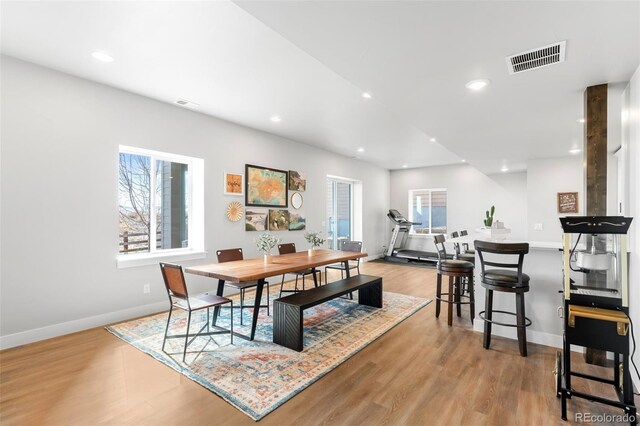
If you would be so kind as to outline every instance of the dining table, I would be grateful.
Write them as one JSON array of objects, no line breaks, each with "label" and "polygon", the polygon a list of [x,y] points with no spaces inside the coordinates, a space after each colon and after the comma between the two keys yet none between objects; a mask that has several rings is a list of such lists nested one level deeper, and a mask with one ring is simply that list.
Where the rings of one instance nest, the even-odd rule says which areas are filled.
[{"label": "dining table", "polygon": [[[218,279],[218,284],[216,294],[223,297],[225,282],[234,283],[257,282],[256,287],[250,334],[246,335],[237,332],[233,334],[248,340],[254,340],[263,290],[267,278],[303,270],[316,268],[327,265],[338,263],[343,263],[345,267],[346,278],[350,277],[349,261],[366,257],[368,253],[322,249],[271,256],[268,262],[263,258],[255,258],[226,262],[191,266],[184,269],[186,273]],[[214,322],[219,312],[219,307],[215,307]]]}]

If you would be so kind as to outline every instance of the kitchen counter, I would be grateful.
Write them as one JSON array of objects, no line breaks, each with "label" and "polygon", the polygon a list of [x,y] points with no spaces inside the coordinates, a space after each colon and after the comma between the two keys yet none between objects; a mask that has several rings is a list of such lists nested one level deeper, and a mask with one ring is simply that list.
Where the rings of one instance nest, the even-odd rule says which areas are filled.
[{"label": "kitchen counter", "polygon": [[[558,308],[562,306],[563,270],[562,242],[534,241],[524,241],[516,239],[505,239],[501,240],[491,239],[486,234],[478,234],[447,239],[447,252],[453,252],[449,244],[454,242],[467,243],[472,247],[474,240],[479,240],[508,243],[528,242],[530,249],[524,260],[523,271],[530,276],[530,291],[525,294],[525,315],[532,320],[532,325],[527,328],[527,341],[554,347],[562,347],[562,322]],[[484,322],[478,316],[479,312],[484,310],[485,298],[485,289],[481,283],[481,268],[479,259],[476,255],[475,282],[476,317],[474,321],[474,330],[483,332]],[[515,296],[510,293],[494,292],[493,310],[501,310],[515,312]],[[505,327],[493,324],[492,335],[517,339],[516,328]],[[510,323],[515,323],[515,316],[494,313],[494,320]],[[517,352],[517,344],[514,348]]]}]

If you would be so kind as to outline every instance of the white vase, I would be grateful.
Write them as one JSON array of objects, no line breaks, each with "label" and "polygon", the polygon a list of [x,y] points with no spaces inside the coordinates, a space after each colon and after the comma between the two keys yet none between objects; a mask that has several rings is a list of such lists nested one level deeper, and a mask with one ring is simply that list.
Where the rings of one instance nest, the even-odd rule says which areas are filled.
[{"label": "white vase", "polygon": [[271,264],[272,262],[272,256],[269,254],[264,254],[264,264]]},{"label": "white vase", "polygon": [[310,248],[312,249],[308,249],[308,256],[313,256],[315,253],[315,248]]}]

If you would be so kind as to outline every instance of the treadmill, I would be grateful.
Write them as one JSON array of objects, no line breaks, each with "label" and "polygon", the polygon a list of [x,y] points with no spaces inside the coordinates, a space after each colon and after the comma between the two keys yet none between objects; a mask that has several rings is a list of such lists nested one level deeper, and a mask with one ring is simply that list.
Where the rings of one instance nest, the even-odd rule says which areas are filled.
[{"label": "treadmill", "polygon": [[390,242],[385,255],[385,261],[408,263],[418,262],[422,263],[427,262],[434,263],[438,263],[438,256],[436,252],[430,252],[415,250],[404,248],[408,238],[408,235],[412,225],[422,225],[418,222],[412,222],[408,220],[400,213],[394,209],[390,209],[387,215],[394,225]]}]

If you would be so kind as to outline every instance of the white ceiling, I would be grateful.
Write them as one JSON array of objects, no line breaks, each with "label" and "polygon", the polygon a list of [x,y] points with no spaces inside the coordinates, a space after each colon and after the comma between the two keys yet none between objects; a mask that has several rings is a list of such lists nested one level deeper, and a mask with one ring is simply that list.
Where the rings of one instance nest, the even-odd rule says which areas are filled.
[{"label": "white ceiling", "polygon": [[[566,155],[569,148],[582,145],[582,93],[589,84],[626,82],[640,63],[640,2],[349,2],[335,1],[301,2],[12,2],[2,1],[2,53],[170,103],[182,98],[200,104],[198,111],[374,163],[390,169],[454,163],[463,159],[489,174],[506,165],[512,170],[524,169],[529,158]],[[513,76],[508,74],[504,56],[567,39],[567,62]],[[470,93],[463,85],[474,78],[488,78],[493,83],[481,93]],[[107,51],[116,61],[106,64],[95,61],[90,55],[95,50]],[[269,119],[273,115],[282,116],[282,123],[272,123]],[[360,96],[364,90],[373,93],[369,101]]]}]

